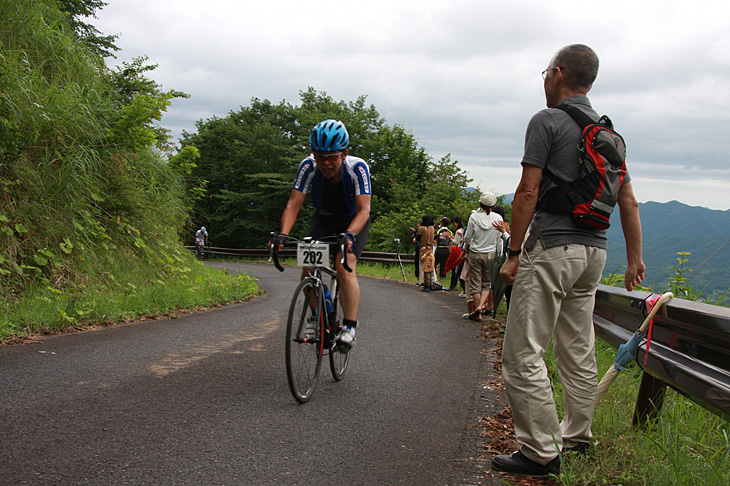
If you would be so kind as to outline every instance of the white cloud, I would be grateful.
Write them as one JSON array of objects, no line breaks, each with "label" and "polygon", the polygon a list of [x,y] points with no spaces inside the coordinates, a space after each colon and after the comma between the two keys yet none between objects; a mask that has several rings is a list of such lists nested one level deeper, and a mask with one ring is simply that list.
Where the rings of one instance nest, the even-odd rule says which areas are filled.
[{"label": "white cloud", "polygon": [[730,151],[730,21],[720,0],[691,4],[674,0],[614,0],[610,5],[574,0],[555,2],[520,0],[509,2],[466,0],[394,0],[301,2],[290,0],[271,0],[267,2],[164,0],[111,0],[93,23],[104,33],[120,33],[121,61],[145,54],[160,68],[150,75],[165,88],[189,92],[189,100],[175,100],[162,121],[177,137],[182,130],[193,131],[197,120],[226,115],[256,98],[299,104],[299,92],[311,86],[337,99],[351,101],[364,94],[389,124],[403,124],[436,160],[449,152],[482,188],[504,193],[513,192],[519,179],[524,129],[532,114],[545,106],[540,74],[556,50],[568,43],[582,42],[592,46],[601,58],[599,77],[590,96],[597,111],[609,114],[627,141],[634,188],[640,200],[676,200],[717,209],[730,209],[726,155]]}]

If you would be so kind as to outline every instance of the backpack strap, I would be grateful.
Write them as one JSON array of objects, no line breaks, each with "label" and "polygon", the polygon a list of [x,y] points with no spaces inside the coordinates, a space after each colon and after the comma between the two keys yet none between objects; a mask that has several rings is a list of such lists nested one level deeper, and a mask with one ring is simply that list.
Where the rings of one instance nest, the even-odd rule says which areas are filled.
[{"label": "backpack strap", "polygon": [[597,122],[595,121],[581,109],[574,105],[564,104],[560,104],[554,108],[556,108],[566,112],[576,121],[583,130],[588,126],[594,124],[601,124],[612,129],[613,127],[612,123],[608,117],[604,116]]},{"label": "backpack strap", "polygon": [[[563,196],[559,198],[563,201],[557,205],[562,207],[561,209],[553,208],[555,212],[563,212],[568,213],[572,205],[568,199],[573,192],[573,188],[570,183],[570,181],[566,181],[560,178],[556,175],[546,166],[543,170],[543,174],[547,176],[562,192],[567,198]],[[596,123],[592,118],[576,106],[565,103],[557,105],[556,108],[568,113],[581,128],[581,134],[586,127]],[[548,196],[549,191],[538,200],[538,207],[544,206],[545,200]],[[553,193],[552,198],[556,195]],[[607,121],[610,125],[610,120]]]}]

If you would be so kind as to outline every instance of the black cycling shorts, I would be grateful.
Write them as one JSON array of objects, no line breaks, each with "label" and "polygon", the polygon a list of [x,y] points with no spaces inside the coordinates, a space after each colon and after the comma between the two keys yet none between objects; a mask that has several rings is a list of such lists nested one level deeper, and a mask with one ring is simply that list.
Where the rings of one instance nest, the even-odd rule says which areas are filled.
[{"label": "black cycling shorts", "polygon": [[[345,220],[323,216],[315,214],[312,219],[308,236],[317,239],[330,236],[335,236],[345,232],[349,227],[351,220]],[[354,255],[359,259],[364,249],[368,237],[370,225],[369,219],[357,236],[352,249]]]}]

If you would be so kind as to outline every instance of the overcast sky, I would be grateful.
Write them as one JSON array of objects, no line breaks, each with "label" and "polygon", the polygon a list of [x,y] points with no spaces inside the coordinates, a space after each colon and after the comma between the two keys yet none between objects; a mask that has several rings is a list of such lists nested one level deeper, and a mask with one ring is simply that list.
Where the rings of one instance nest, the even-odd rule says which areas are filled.
[{"label": "overcast sky", "polygon": [[404,125],[436,161],[449,153],[481,188],[503,194],[514,192],[519,179],[525,128],[532,114],[546,106],[540,74],[558,49],[570,43],[584,43],[596,50],[601,62],[598,78],[589,96],[596,111],[609,115],[628,144],[628,166],[639,201],[678,202],[724,210],[730,209],[730,9],[725,0],[695,2],[668,0],[556,1],[532,0],[368,0],[364,1],[248,0],[105,0],[109,3],[92,23],[105,34],[120,34],[117,63],[144,55],[160,67],[149,75],[165,89],[182,90],[192,98],[174,101],[161,122],[177,139],[182,131],[194,132],[196,120],[227,116],[255,98],[300,105],[299,92],[311,87],[338,100],[353,101],[363,94],[389,125]]}]

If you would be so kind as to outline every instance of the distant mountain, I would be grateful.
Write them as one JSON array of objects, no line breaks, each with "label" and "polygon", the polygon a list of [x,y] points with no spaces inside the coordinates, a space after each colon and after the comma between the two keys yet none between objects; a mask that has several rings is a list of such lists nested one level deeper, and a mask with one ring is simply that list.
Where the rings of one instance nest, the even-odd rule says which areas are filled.
[{"label": "distant mountain", "polygon": [[[504,204],[511,204],[514,197],[514,193],[510,193],[512,194],[505,194],[504,197]],[[465,189],[467,193],[472,193],[477,191],[477,188],[471,187],[470,187],[465,188]],[[497,196],[500,196],[500,193],[496,193]]]},{"label": "distant mountain", "polygon": [[[694,270],[685,274],[692,286],[710,299],[730,289],[730,211],[721,211],[687,205],[676,201],[665,203],[648,202],[639,204],[643,237],[643,256],[647,269],[644,284],[659,292],[667,290],[669,281],[676,272],[671,266],[678,266],[678,252],[691,252],[686,257],[689,261],[682,267]],[[625,246],[617,207],[611,219],[611,226],[608,231],[608,257],[605,274],[616,273],[624,273],[626,260]]]},{"label": "distant mountain", "polygon": [[[672,266],[679,267],[678,252],[691,252],[685,258],[689,261],[682,266],[693,270],[684,273],[691,285],[709,299],[713,299],[730,289],[730,210],[722,211],[688,205],[675,201],[666,203],[648,202],[639,204],[643,238],[643,256],[647,269],[643,284],[657,292],[668,290],[670,280],[677,272]],[[625,273],[626,255],[625,245],[617,206],[611,218],[611,226],[608,230],[608,254],[604,276],[614,273],[621,274]],[[512,204],[514,193],[505,195],[505,204]]]}]

